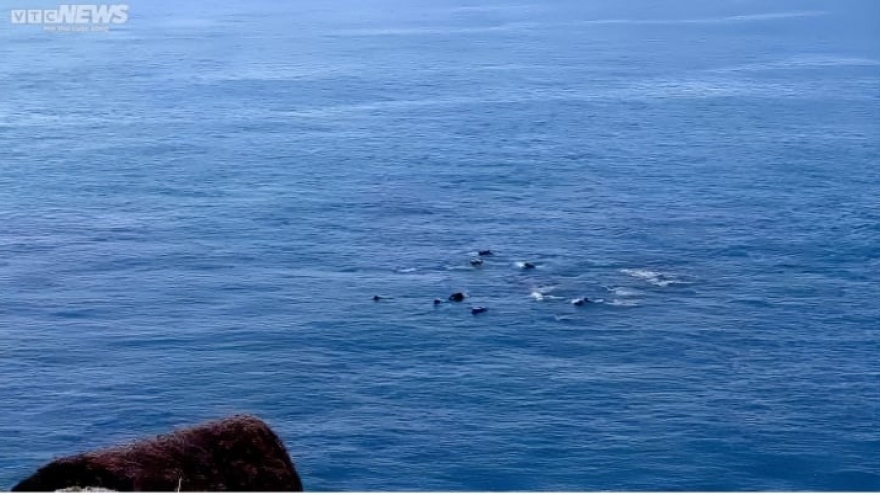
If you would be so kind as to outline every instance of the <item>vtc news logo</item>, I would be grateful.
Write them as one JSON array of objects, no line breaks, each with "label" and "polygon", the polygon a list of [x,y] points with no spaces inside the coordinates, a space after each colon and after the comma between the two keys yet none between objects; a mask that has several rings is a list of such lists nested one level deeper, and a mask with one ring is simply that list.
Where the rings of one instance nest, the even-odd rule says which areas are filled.
[{"label": "vtc news logo", "polygon": [[44,30],[71,31],[81,31],[96,30],[95,27],[105,27],[97,30],[106,30],[106,26],[110,24],[122,24],[127,22],[129,17],[129,6],[125,4],[64,4],[55,9],[14,9],[10,11],[10,19],[12,24],[42,25]]}]

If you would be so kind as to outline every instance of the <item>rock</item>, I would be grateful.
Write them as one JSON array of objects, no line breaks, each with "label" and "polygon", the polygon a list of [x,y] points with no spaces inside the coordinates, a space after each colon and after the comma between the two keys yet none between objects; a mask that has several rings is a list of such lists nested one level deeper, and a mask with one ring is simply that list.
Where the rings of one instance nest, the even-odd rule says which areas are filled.
[{"label": "rock", "polygon": [[93,451],[54,460],[42,467],[33,475],[17,484],[11,491],[38,491],[45,492],[74,487],[99,487],[115,491],[302,491],[301,480],[282,442],[266,423],[253,416],[234,416],[225,419],[177,431],[151,439],[143,440],[131,444]]}]

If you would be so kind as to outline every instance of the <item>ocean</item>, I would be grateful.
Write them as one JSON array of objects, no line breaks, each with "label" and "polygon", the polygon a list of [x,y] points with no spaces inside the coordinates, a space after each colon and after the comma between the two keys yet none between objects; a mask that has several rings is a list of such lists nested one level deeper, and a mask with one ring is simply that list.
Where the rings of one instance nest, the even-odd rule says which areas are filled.
[{"label": "ocean", "polygon": [[[0,488],[7,489],[53,458],[123,442],[235,413],[255,413],[280,433],[309,490],[880,490],[880,6],[873,1],[625,1],[621,2],[472,0],[240,2],[131,2],[126,21],[95,32],[60,32],[40,23],[14,23],[12,10],[58,8],[42,0],[2,0],[0,23]],[[457,290],[469,296],[461,303],[444,301]],[[468,263],[489,248],[481,267]]]}]

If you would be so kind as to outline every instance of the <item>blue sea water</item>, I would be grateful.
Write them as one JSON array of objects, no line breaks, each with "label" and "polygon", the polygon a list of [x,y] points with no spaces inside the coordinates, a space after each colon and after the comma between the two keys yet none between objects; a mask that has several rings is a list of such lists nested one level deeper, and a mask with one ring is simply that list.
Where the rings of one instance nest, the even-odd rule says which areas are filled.
[{"label": "blue sea water", "polygon": [[[129,21],[102,33],[61,33],[9,22],[9,9],[56,7],[36,0],[3,0],[0,35],[0,487],[8,488],[50,459],[236,413],[257,413],[283,437],[309,490],[880,490],[880,7],[871,1],[594,2],[473,0],[240,2],[131,2]],[[471,296],[463,303],[431,304],[459,289]],[[496,252],[478,269],[467,263],[481,248]],[[576,308],[569,300],[585,296],[596,302]]]}]

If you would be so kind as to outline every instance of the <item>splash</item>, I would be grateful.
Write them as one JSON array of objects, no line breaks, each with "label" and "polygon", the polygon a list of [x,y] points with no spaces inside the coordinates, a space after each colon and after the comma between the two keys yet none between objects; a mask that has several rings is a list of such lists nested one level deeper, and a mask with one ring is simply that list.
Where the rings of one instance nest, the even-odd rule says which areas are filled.
[{"label": "splash", "polygon": [[643,280],[653,285],[660,287],[667,287],[676,284],[686,284],[687,282],[671,275],[655,271],[643,269],[623,269],[619,271],[626,275]]}]

